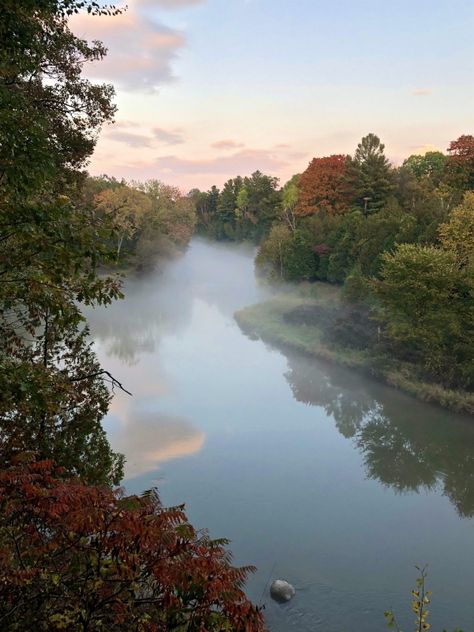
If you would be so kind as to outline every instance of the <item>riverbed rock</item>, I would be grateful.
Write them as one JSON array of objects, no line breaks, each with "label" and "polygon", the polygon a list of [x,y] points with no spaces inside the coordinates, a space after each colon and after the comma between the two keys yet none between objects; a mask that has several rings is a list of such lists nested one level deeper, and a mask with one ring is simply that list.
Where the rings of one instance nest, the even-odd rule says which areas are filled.
[{"label": "riverbed rock", "polygon": [[293,586],[288,582],[284,580],[279,579],[272,582],[270,589],[270,594],[273,599],[281,603],[290,601],[295,595],[295,590]]}]

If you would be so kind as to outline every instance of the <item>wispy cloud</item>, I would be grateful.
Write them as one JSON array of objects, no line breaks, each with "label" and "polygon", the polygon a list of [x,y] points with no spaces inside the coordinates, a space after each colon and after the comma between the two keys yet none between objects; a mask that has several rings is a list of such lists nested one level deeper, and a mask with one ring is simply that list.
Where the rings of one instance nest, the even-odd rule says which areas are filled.
[{"label": "wispy cloud", "polygon": [[172,145],[180,144],[186,142],[182,134],[182,131],[178,129],[170,131],[166,130],[162,128],[155,127],[153,130],[154,137],[159,141],[165,144]]},{"label": "wispy cloud", "polygon": [[176,57],[178,52],[186,43],[182,32],[169,28],[161,23],[138,14],[136,4],[132,4],[128,10],[120,15],[111,17],[103,16],[99,18],[81,14],[72,17],[70,21],[71,27],[76,34],[89,40],[97,39],[103,41],[108,49],[106,58],[97,63],[88,64],[85,70],[88,76],[102,80],[109,81],[124,89],[135,89],[156,90],[160,85],[175,80],[172,70],[172,62]]},{"label": "wispy cloud", "polygon": [[194,159],[181,158],[175,155],[161,156],[155,159],[154,166],[165,173],[170,173],[183,175],[204,174],[229,174],[234,176],[239,173],[245,175],[257,170],[274,172],[285,166],[287,163],[273,153],[266,150],[257,150],[247,149],[235,153],[229,156],[198,160]]},{"label": "wispy cloud", "polygon": [[108,139],[126,144],[132,147],[151,147],[152,145],[150,137],[144,135],[125,132],[117,131],[112,131],[105,134]]},{"label": "wispy cloud", "polygon": [[412,91],[412,95],[415,96],[429,96],[432,94],[432,90],[428,88],[417,88]]},{"label": "wispy cloud", "polygon": [[211,144],[211,147],[218,149],[226,150],[233,149],[237,149],[243,147],[244,145],[243,143],[237,142],[230,139],[222,139]]},{"label": "wispy cloud", "polygon": [[126,128],[124,129],[132,128],[136,128],[141,126],[138,122],[130,120],[119,119],[110,124],[114,129],[121,128],[119,129]]}]

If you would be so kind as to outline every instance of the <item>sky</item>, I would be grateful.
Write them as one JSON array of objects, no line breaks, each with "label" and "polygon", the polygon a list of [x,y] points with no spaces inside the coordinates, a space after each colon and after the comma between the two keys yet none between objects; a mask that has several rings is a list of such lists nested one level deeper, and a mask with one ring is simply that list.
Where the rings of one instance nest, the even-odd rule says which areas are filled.
[{"label": "sky", "polygon": [[412,154],[435,149],[446,150],[451,140],[474,131],[474,3],[470,0],[263,0],[128,0],[126,12],[114,17],[78,15],[70,21],[76,35],[104,41],[109,51],[106,59],[89,65],[84,72],[91,80],[114,84],[118,109],[115,124],[104,127],[88,170],[95,175],[104,173],[129,180],[155,178],[179,187],[185,192],[196,187],[204,191],[237,175],[247,176],[256,170],[278,177],[283,185],[293,174],[302,172],[313,157],[342,153],[353,154],[359,140],[372,131],[385,143],[387,157],[396,165]]}]

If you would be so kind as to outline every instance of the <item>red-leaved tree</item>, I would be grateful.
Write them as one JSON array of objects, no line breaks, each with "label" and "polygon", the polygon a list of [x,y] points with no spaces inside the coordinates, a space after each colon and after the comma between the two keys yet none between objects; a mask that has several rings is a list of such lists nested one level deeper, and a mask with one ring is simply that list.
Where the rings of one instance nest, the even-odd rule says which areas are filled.
[{"label": "red-leaved tree", "polygon": [[451,142],[448,150],[449,156],[446,165],[446,169],[448,177],[448,181],[456,188],[463,190],[474,190],[474,136],[470,135],[462,135],[456,140]]},{"label": "red-leaved tree", "polygon": [[63,478],[61,471],[55,470],[51,461],[32,462],[14,463],[0,472],[0,630],[5,631],[46,631],[65,630],[72,632],[112,631],[143,632],[230,630],[246,632],[264,631],[262,612],[248,601],[241,587],[252,567],[233,568],[224,540],[212,540],[204,533],[197,533],[187,520],[182,507],[164,508],[154,490],[141,497],[126,497],[105,487],[90,487],[77,480]]},{"label": "red-leaved tree", "polygon": [[347,183],[345,176],[348,156],[344,155],[332,155],[327,157],[313,158],[308,167],[302,175],[298,183],[299,191],[298,203],[295,210],[295,215],[302,217],[314,214],[322,210],[330,214],[338,214],[347,210],[350,199]]}]

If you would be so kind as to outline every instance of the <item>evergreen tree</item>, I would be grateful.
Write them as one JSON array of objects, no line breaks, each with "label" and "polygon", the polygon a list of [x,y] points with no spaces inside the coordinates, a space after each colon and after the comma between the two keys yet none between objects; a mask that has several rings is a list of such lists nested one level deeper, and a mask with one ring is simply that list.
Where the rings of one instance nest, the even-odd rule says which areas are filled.
[{"label": "evergreen tree", "polygon": [[355,191],[354,203],[367,214],[378,211],[386,202],[394,188],[393,176],[390,164],[384,153],[385,146],[375,134],[371,133],[361,139],[354,156],[348,167],[348,178]]}]

